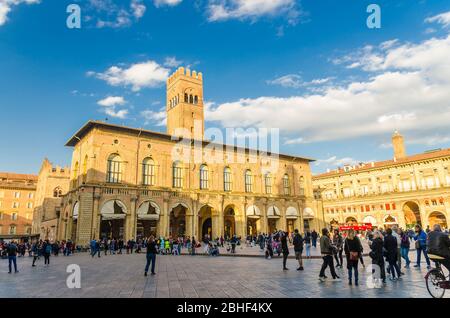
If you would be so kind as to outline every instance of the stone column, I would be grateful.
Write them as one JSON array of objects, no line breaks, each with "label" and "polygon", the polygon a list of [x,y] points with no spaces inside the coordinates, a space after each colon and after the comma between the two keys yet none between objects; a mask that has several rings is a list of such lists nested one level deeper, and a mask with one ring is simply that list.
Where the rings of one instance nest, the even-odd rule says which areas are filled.
[{"label": "stone column", "polygon": [[95,193],[94,195],[93,214],[92,235],[91,239],[98,239],[100,236],[100,229],[101,217],[99,203],[101,196],[99,193]]},{"label": "stone column", "polygon": [[129,218],[129,222],[128,223],[129,225],[128,230],[129,228],[129,233],[128,237],[132,237],[132,238],[136,239],[137,221],[137,208],[138,196],[135,194],[133,194],[130,201],[131,205],[131,209],[130,214],[127,215],[127,218]]},{"label": "stone column", "polygon": [[169,229],[170,223],[169,225],[170,220],[170,216],[171,210],[170,212],[169,202],[167,198],[163,198],[163,205],[160,217],[158,231],[160,236],[168,237],[169,233]]}]

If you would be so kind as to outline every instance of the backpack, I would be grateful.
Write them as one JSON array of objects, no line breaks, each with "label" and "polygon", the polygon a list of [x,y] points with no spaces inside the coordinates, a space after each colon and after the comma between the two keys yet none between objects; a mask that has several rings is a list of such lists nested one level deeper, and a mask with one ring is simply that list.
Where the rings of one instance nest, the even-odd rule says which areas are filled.
[{"label": "backpack", "polygon": [[45,252],[49,254],[51,253],[52,249],[51,245],[49,244],[47,244],[46,247]]}]

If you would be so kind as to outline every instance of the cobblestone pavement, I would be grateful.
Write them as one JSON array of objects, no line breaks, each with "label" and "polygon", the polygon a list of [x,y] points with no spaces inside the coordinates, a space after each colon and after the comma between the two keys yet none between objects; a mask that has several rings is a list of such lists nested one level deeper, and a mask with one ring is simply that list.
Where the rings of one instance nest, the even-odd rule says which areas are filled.
[{"label": "cobblestone pavement", "polygon": [[[157,275],[144,277],[145,254],[119,255],[111,255],[92,258],[85,252],[68,257],[60,256],[51,258],[51,266],[44,266],[42,258],[35,269],[31,267],[31,257],[18,258],[19,274],[7,274],[7,260],[0,260],[0,297],[133,297],[195,298],[222,297],[229,298],[254,297],[281,298],[285,297],[328,298],[353,298],[368,297],[372,298],[429,297],[423,278],[427,270],[425,264],[420,269],[404,269],[406,274],[400,282],[389,282],[381,289],[371,289],[366,286],[367,273],[360,266],[360,286],[347,286],[346,271],[338,270],[339,275],[343,278],[342,282],[333,282],[329,279],[323,283],[318,282],[318,274],[322,260],[314,259],[304,261],[305,271],[299,272],[295,270],[297,264],[295,260],[288,259],[289,271],[282,271],[282,260],[278,258],[267,260],[257,257],[233,257],[181,256],[158,256],[156,269]],[[65,281],[69,275],[66,270],[68,264],[78,264],[81,268],[81,289],[68,289]],[[371,261],[366,257],[365,261],[368,265]]]}]

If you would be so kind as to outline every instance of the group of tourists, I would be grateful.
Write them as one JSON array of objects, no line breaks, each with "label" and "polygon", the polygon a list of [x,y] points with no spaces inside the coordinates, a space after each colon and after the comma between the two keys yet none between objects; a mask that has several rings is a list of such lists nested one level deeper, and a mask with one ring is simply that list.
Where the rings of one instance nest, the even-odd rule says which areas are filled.
[{"label": "group of tourists", "polygon": [[[414,235],[411,236],[409,231],[404,231],[396,226],[383,230],[378,230],[368,233],[367,237],[370,250],[369,255],[373,265],[380,269],[379,278],[384,285],[386,282],[387,273],[391,281],[399,280],[405,274],[402,270],[402,258],[405,262],[404,268],[408,269],[411,263],[409,256],[410,246],[412,241],[414,242],[417,255],[415,267],[420,269],[421,265],[421,255],[424,255],[428,270],[431,266],[428,254],[430,247],[436,245],[436,239],[433,238],[438,232],[448,239],[448,234],[442,232],[439,225],[435,225],[433,230],[427,234],[419,225],[414,226]],[[354,277],[354,284],[358,286],[358,266],[360,262],[365,267],[363,257],[363,247],[360,239],[354,230],[350,229],[345,238],[341,234],[338,229],[332,234],[325,228],[320,239],[320,246],[323,263],[319,275],[319,281],[326,281],[325,270],[329,267],[333,281],[339,281],[340,279],[336,272],[334,264],[335,259],[337,268],[342,268],[343,264],[343,253],[345,255],[348,273],[348,284],[352,285]],[[447,247],[444,246],[440,249],[448,251],[445,253],[436,248],[433,254],[450,254],[450,242]]]}]

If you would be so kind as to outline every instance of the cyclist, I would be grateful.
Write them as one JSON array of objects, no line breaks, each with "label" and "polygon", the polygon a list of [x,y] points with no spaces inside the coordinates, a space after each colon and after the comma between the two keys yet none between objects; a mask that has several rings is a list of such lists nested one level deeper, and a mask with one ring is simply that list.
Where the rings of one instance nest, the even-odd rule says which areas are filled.
[{"label": "cyclist", "polygon": [[428,233],[427,239],[428,253],[440,256],[445,259],[438,261],[443,265],[450,271],[450,239],[448,234],[442,232],[440,224],[435,224],[432,231]]}]

